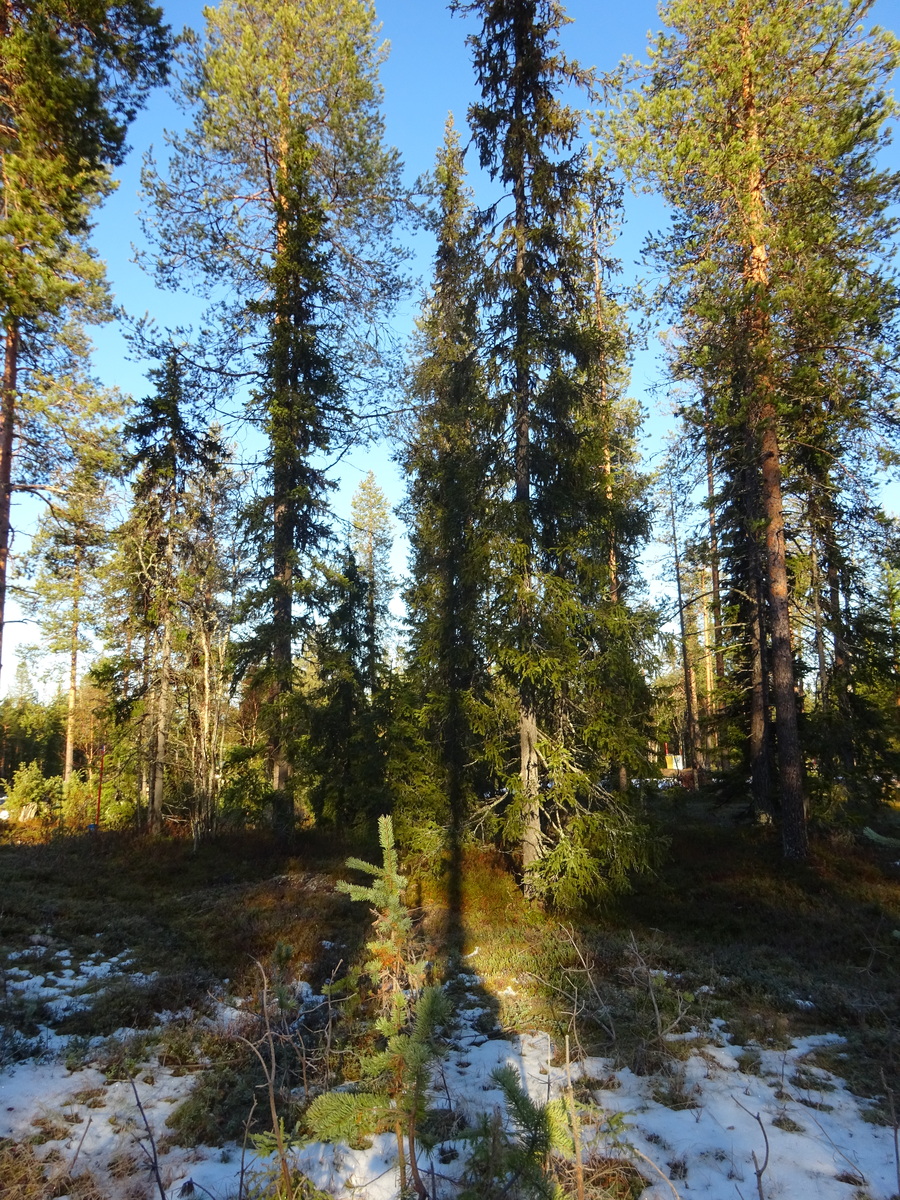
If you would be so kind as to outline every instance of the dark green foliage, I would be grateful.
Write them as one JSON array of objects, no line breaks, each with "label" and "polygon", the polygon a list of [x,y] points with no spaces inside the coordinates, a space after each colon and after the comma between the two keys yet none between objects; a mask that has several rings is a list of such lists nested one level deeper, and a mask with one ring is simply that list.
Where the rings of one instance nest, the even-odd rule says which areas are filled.
[{"label": "dark green foliage", "polygon": [[61,775],[45,776],[36,760],[18,767],[7,795],[8,807],[13,818],[18,819],[30,812],[30,819],[36,819],[48,824],[58,821],[61,815],[63,791]]},{"label": "dark green foliage", "polygon": [[408,879],[399,873],[392,819],[387,815],[378,818],[379,839],[383,854],[383,866],[376,866],[354,857],[347,860],[347,866],[373,876],[373,884],[366,886],[342,881],[337,884],[338,890],[346,893],[352,900],[369,902],[373,911],[375,939],[366,945],[372,957],[364,966],[386,1006],[405,988],[418,988],[424,976],[424,964],[416,961],[413,943],[413,916],[403,898]]},{"label": "dark green foliage", "polygon": [[105,173],[124,159],[126,131],[151,87],[165,80],[171,41],[168,27],[162,24],[162,11],[143,0],[112,4],[80,0],[72,5],[13,3],[5,5],[0,57],[5,115],[0,145],[3,162],[3,282],[0,286],[0,308],[7,329],[14,320],[36,321],[57,310],[78,291],[77,281],[66,280],[65,260],[72,248],[72,239],[85,231],[89,207],[108,186]]},{"label": "dark green foliage", "polygon": [[[208,833],[213,822],[217,788],[209,782],[221,775],[221,746],[216,734],[223,717],[222,645],[224,614],[235,583],[225,565],[220,543],[228,513],[223,497],[230,481],[224,462],[224,450],[216,431],[197,429],[196,397],[187,392],[183,371],[174,353],[149,374],[156,391],[140,400],[123,431],[129,447],[125,462],[132,475],[132,508],[117,533],[118,554],[109,575],[113,603],[109,605],[107,643],[118,652],[94,677],[106,688],[120,727],[115,753],[116,764],[134,773],[137,794],[147,797],[149,829],[159,832],[165,805],[187,808],[197,827]],[[205,753],[194,753],[198,724],[211,731]],[[185,755],[173,754],[173,734],[178,730]],[[202,673],[202,684],[193,688],[192,679]]]},{"label": "dark green foliage", "polygon": [[214,1067],[203,1071],[198,1078],[188,1098],[178,1105],[165,1123],[173,1132],[173,1141],[182,1146],[215,1146],[244,1140],[248,1117],[264,1081],[257,1061],[247,1047],[235,1047],[234,1062],[217,1062]]},{"label": "dark green foliage", "polygon": [[[671,234],[651,246],[669,279],[666,301],[675,303],[682,342],[673,355],[673,373],[693,388],[694,401],[685,408],[691,436],[709,465],[728,603],[720,649],[732,670],[731,707],[745,738],[755,807],[768,815],[771,766],[777,762],[785,855],[800,859],[806,854],[803,748],[826,792],[854,767],[853,743],[859,737],[863,770],[875,743],[871,711],[853,695],[856,666],[864,676],[872,640],[857,634],[858,665],[849,650],[852,631],[867,607],[866,582],[849,548],[879,523],[869,496],[871,469],[882,456],[878,441],[894,437],[883,364],[896,357],[898,304],[895,279],[885,262],[897,227],[890,206],[898,180],[877,163],[889,111],[883,86],[897,62],[897,41],[879,31],[861,32],[867,0],[797,9],[781,2],[751,9],[728,0],[702,6],[674,0],[662,11],[670,26],[651,46],[651,63],[629,101],[619,137],[625,160],[659,187],[675,208]],[[811,723],[798,711],[796,679],[814,676]]]},{"label": "dark green foliage", "polygon": [[317,820],[336,825],[371,825],[376,814],[388,805],[385,782],[386,743],[382,733],[385,723],[381,709],[388,695],[379,678],[375,691],[367,687],[369,650],[366,632],[368,585],[360,575],[354,555],[348,550],[342,572],[330,571],[323,605],[329,609],[326,622],[312,633],[313,669],[302,702],[307,731],[302,754],[302,769],[309,779],[307,800]]},{"label": "dark green foliage", "polygon": [[42,774],[48,776],[58,773],[61,760],[65,734],[65,708],[61,697],[42,704],[30,689],[18,687],[0,701],[0,773],[7,789],[19,768],[36,761]]},{"label": "dark green foliage", "polygon": [[254,683],[270,696],[264,707],[279,823],[288,822],[287,767],[292,737],[287,699],[294,687],[293,649],[301,628],[294,610],[298,601],[308,609],[312,588],[311,559],[322,547],[329,531],[325,518],[325,476],[313,456],[328,449],[331,437],[326,413],[339,406],[342,390],[320,336],[318,312],[328,301],[324,229],[325,217],[312,187],[307,141],[298,128],[292,132],[294,143],[278,174],[276,210],[277,250],[270,269],[263,272],[272,300],[256,306],[265,322],[269,341],[263,357],[265,382],[258,395],[259,412],[268,443],[268,484],[265,502],[255,505],[251,516],[260,551],[262,586],[248,599],[248,612],[268,611],[268,619],[256,622],[247,654],[263,664]]},{"label": "dark green foliage", "polygon": [[397,155],[384,146],[377,73],[380,60],[370,5],[299,9],[294,3],[225,3],[206,10],[206,33],[186,43],[180,91],[194,119],[183,135],[173,138],[167,181],[148,162],[144,180],[155,207],[153,234],[161,251],[156,270],[167,285],[182,286],[186,266],[204,294],[226,280],[231,289],[224,307],[214,310],[223,379],[239,378],[253,390],[251,415],[266,438],[264,477],[247,515],[255,549],[256,587],[247,594],[239,671],[257,706],[257,731],[264,742],[275,822],[282,836],[293,833],[295,801],[293,775],[301,732],[295,700],[295,655],[311,629],[321,555],[329,533],[324,455],[338,440],[345,447],[355,427],[349,396],[375,387],[380,365],[372,326],[397,298],[399,250],[389,240],[400,192]]},{"label": "dark green foliage", "polygon": [[557,1200],[563,1193],[549,1170],[553,1151],[571,1155],[574,1149],[564,1100],[558,1099],[542,1105],[534,1102],[524,1088],[518,1073],[513,1067],[506,1065],[495,1070],[491,1077],[503,1094],[510,1128],[508,1129],[500,1112],[484,1117],[479,1127],[470,1134],[472,1145],[464,1176],[460,1200],[499,1200],[503,1196],[517,1200]]},{"label": "dark green foliage", "polygon": [[[616,306],[606,301],[598,249],[591,271],[591,245],[597,242],[596,220],[615,194],[574,150],[580,115],[559,98],[566,87],[589,83],[589,75],[559,52],[557,36],[566,19],[560,6],[547,0],[457,4],[455,10],[482,17],[482,30],[469,38],[483,99],[470,107],[469,119],[482,165],[508,196],[481,215],[477,362],[487,399],[481,432],[493,435],[489,489],[485,494],[491,571],[481,635],[503,709],[517,708],[515,723],[487,753],[502,781],[504,802],[495,807],[506,836],[520,845],[527,888],[567,905],[621,883],[626,870],[646,864],[646,838],[625,797],[613,804],[597,783],[615,765],[639,769],[646,749],[650,698],[640,666],[653,617],[631,613],[624,602],[639,541],[646,533],[646,515],[629,460],[630,425],[624,420],[620,392],[626,347]],[[623,866],[606,869],[606,855]]]},{"label": "dark green foliage", "polygon": [[380,868],[356,858],[347,859],[347,866],[373,876],[370,887],[341,882],[336,885],[353,899],[370,903],[374,917],[374,939],[366,944],[372,959],[364,965],[378,1006],[374,1026],[380,1039],[374,1050],[362,1052],[358,1065],[361,1081],[352,1091],[327,1092],[313,1100],[304,1118],[313,1138],[332,1141],[345,1140],[358,1146],[368,1134],[393,1131],[397,1139],[401,1189],[405,1187],[407,1161],[417,1187],[420,1191],[416,1141],[418,1124],[424,1119],[433,1064],[442,1051],[438,1037],[451,1016],[451,1002],[441,987],[422,988],[425,968],[414,952],[412,914],[402,898],[407,881],[399,872],[391,817],[379,817],[379,838],[384,858]]},{"label": "dark green foliage", "polygon": [[416,1126],[424,1118],[426,1097],[431,1083],[431,1069],[440,1052],[439,1033],[450,1016],[450,1002],[440,988],[426,988],[411,1005],[401,993],[396,993],[391,1011],[376,1022],[378,1032],[384,1040],[384,1048],[364,1056],[360,1063],[361,1076],[368,1082],[353,1091],[329,1092],[317,1097],[305,1113],[305,1122],[314,1140],[345,1141],[352,1145],[360,1145],[368,1135],[400,1129],[405,1137],[415,1137]]},{"label": "dark green foliage", "polygon": [[71,5],[12,3],[6,7],[3,45],[4,75],[19,100],[15,133],[25,144],[50,146],[63,155],[73,175],[87,166],[95,169],[105,163],[116,164],[121,161],[127,127],[141,107],[149,89],[165,80],[171,40],[169,27],[161,24],[162,10],[142,0],[128,0],[124,3],[88,3],[82,1]]},{"label": "dark green foliage", "polygon": [[[479,244],[472,201],[464,186],[463,155],[450,121],[436,167],[435,187],[439,204],[436,225],[438,241],[433,290],[420,319],[410,388],[419,406],[401,458],[409,480],[406,513],[411,525],[411,582],[406,592],[410,629],[409,673],[420,696],[419,720],[424,742],[414,785],[403,804],[412,825],[425,818],[449,823],[458,842],[462,822],[491,780],[478,727],[480,711],[490,704],[484,626],[489,583],[491,533],[487,511],[496,443],[480,357],[481,335],[478,311]],[[435,791],[442,799],[423,806],[418,794]]]},{"label": "dark green foliage", "polygon": [[[86,247],[90,211],[111,188],[109,169],[124,159],[126,130],[152,86],[165,80],[171,41],[160,10],[143,0],[114,3],[77,0],[71,4],[14,2],[3,5],[0,56],[3,116],[0,143],[0,318],[3,328],[3,390],[0,417],[0,645],[2,640],[11,534],[10,503],[15,486],[36,485],[38,496],[49,483],[47,465],[69,457],[59,445],[67,433],[77,446],[78,434],[71,429],[88,412],[82,392],[88,348],[82,330],[83,322],[109,320],[111,312],[101,266]],[[72,406],[85,410],[71,421]]]}]

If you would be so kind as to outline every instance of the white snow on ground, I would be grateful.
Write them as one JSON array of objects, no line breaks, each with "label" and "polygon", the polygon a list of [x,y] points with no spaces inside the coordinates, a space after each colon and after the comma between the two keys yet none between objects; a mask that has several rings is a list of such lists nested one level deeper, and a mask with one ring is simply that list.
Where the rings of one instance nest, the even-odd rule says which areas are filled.
[{"label": "white snow on ground", "polygon": [[[713,1042],[704,1037],[683,1063],[674,1063],[667,1091],[692,1107],[675,1110],[660,1100],[668,1082],[658,1076],[639,1077],[599,1057],[573,1065],[573,1077],[592,1092],[602,1112],[624,1114],[625,1129],[614,1138],[585,1127],[584,1147],[631,1159],[650,1182],[642,1200],[695,1196],[718,1200],[807,1200],[888,1200],[900,1191],[895,1160],[894,1131],[865,1121],[865,1103],[850,1094],[842,1080],[809,1066],[804,1059],[817,1046],[841,1041],[835,1036],[799,1038],[788,1051],[759,1049],[753,1074],[742,1072],[737,1060],[747,1048],[730,1044],[720,1030],[713,1029]],[[148,1163],[153,1152],[147,1124],[159,1149],[159,1172],[168,1200],[176,1200],[188,1180],[217,1200],[238,1194],[242,1165],[241,1147],[183,1149],[165,1144],[166,1118],[191,1089],[193,1079],[150,1060],[139,1068],[135,1082],[145,1116],[140,1114],[130,1082],[107,1083],[98,1069],[68,1070],[59,1052],[64,1040],[46,1031],[39,1042],[43,1053],[0,1071],[0,1136],[24,1142],[38,1134],[48,1139],[34,1148],[51,1170],[91,1171],[107,1195],[125,1200],[136,1179],[143,1181],[145,1195],[160,1197]],[[543,1101],[566,1086],[566,1069],[549,1065],[550,1037],[537,1031],[510,1040],[486,1036],[475,1024],[483,1011],[476,974],[461,973],[469,995],[459,1006],[450,1048],[435,1072],[431,1107],[451,1107],[470,1121],[501,1106],[502,1096],[490,1077],[497,1066],[508,1062],[517,1068],[533,1099]],[[394,1136],[384,1134],[365,1151],[315,1143],[295,1152],[298,1165],[317,1185],[337,1197],[392,1200],[399,1194]],[[16,957],[6,973],[6,988],[57,1005],[72,1002],[91,980],[116,977],[128,963],[125,957],[101,961],[98,955],[78,967],[33,974],[20,965],[28,957],[37,973],[42,953],[36,948]],[[464,1143],[444,1143],[431,1158],[422,1152],[419,1166],[429,1186],[440,1198],[453,1196],[453,1172],[463,1169]],[[212,1020],[228,1027],[241,1018],[238,1001],[220,1004]],[[245,1153],[244,1171],[268,1170],[272,1165]],[[122,1155],[134,1158],[132,1174],[122,1171]],[[298,986],[299,998],[310,1001],[308,984]],[[56,963],[72,959],[56,951]],[[460,1156],[444,1166],[455,1148]],[[756,1167],[764,1168],[758,1189]]]}]

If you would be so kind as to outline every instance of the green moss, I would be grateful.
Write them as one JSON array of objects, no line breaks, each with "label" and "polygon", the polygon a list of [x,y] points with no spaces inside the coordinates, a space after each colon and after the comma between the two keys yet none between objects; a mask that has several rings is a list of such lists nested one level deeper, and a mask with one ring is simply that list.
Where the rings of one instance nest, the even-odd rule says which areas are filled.
[{"label": "green moss", "polygon": [[166,1122],[175,1144],[186,1147],[201,1145],[221,1146],[230,1141],[242,1141],[246,1130],[253,1132],[264,1128],[259,1106],[259,1087],[265,1083],[261,1071],[248,1050],[247,1055],[229,1065],[218,1064],[214,1070],[206,1070],[199,1075],[189,1096],[171,1113]]}]

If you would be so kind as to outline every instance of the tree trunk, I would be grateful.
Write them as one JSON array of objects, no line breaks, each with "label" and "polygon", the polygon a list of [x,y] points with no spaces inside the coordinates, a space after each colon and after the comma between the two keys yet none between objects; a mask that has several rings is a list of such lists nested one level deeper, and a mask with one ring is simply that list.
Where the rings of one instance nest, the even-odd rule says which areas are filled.
[{"label": "tree trunk", "polygon": [[[799,861],[808,857],[807,817],[792,650],[777,415],[769,356],[770,327],[764,299],[769,289],[769,261],[766,240],[766,211],[763,180],[758,166],[752,164],[748,177],[748,210],[750,219],[743,274],[747,288],[747,351],[750,374],[748,395],[750,427],[758,441],[761,513],[764,524],[768,610],[771,629],[771,668],[781,796],[783,853],[787,859]],[[742,29],[742,47],[744,54],[743,97],[745,128],[749,148],[755,151],[760,143],[752,61],[749,49],[749,30]]]},{"label": "tree trunk", "polygon": [[19,330],[16,322],[12,321],[6,330],[2,392],[0,403],[0,670],[2,670],[3,652],[3,637],[5,626],[5,608],[11,529],[12,461],[17,392],[17,373],[19,346]]},{"label": "tree trunk", "polygon": [[523,706],[520,710],[519,724],[520,744],[520,778],[523,796],[522,812],[523,820],[522,850],[523,865],[526,869],[540,859],[543,853],[543,840],[541,831],[539,789],[539,759],[537,749],[538,728],[536,714],[532,709]]},{"label": "tree trunk", "polygon": [[706,590],[706,573],[702,570],[701,575],[703,594],[702,612],[703,656],[706,689],[704,711],[705,735],[704,744],[708,765],[717,758],[712,752],[718,748],[718,732],[716,724],[716,697],[713,664],[714,652],[712,646],[712,623],[710,619],[710,607]]},{"label": "tree trunk", "polygon": [[819,551],[814,527],[811,529],[810,560],[810,578],[814,620],[815,644],[818,667],[818,701],[823,711],[827,707],[828,689],[828,672],[825,648],[825,632],[820,593],[821,580],[819,565]]},{"label": "tree trunk", "polygon": [[694,773],[694,786],[697,787],[699,782],[699,730],[697,726],[695,688],[692,666],[690,665],[684,603],[681,580],[681,568],[677,537],[674,506],[670,491],[670,511],[672,532],[682,656],[683,677],[685,696],[685,742],[687,765]]},{"label": "tree trunk", "polygon": [[712,600],[713,623],[715,647],[715,667],[717,684],[721,685],[725,679],[725,663],[723,647],[722,610],[721,603],[718,537],[715,504],[715,484],[712,452],[707,435],[706,444],[707,490],[709,511],[708,515]]},{"label": "tree trunk", "polygon": [[[530,646],[533,635],[534,582],[533,578],[534,532],[531,504],[530,442],[531,436],[531,385],[528,359],[529,327],[528,278],[526,272],[527,204],[526,199],[525,164],[522,160],[513,183],[515,214],[516,257],[514,275],[514,298],[515,344],[513,348],[515,405],[514,425],[515,525],[523,556],[519,621],[520,646]],[[539,859],[543,852],[540,812],[540,768],[537,715],[531,696],[531,686],[525,679],[519,680],[520,783],[522,794],[523,835],[522,840],[523,865],[526,869]],[[525,50],[522,22],[516,22],[516,53],[517,67]],[[513,121],[518,126],[523,119],[519,98],[516,94]]]},{"label": "tree trunk", "polygon": [[72,776],[74,765],[74,742],[77,689],[77,678],[79,619],[80,571],[80,555],[76,550],[76,561],[74,565],[74,590],[72,616],[70,631],[70,663],[63,781],[66,785]]},{"label": "tree trunk", "polygon": [[141,694],[148,698],[139,729],[139,787],[140,803],[147,812],[147,819],[149,827],[151,797],[153,785],[153,757],[151,741],[155,726],[153,719],[155,704],[150,682],[150,662],[151,646],[149,632],[145,632],[143,639],[143,649],[141,667]]},{"label": "tree trunk", "polygon": [[[772,820],[774,816],[770,730],[766,610],[763,598],[763,585],[755,560],[749,588],[747,631],[749,637],[750,681],[749,750],[751,803],[753,814],[760,820]],[[751,552],[755,554],[755,544]]]},{"label": "tree trunk", "polygon": [[169,711],[171,642],[170,621],[168,613],[164,619],[162,644],[160,659],[160,672],[155,717],[155,728],[153,732],[153,779],[148,818],[149,830],[152,835],[159,835],[162,830],[162,820]]},{"label": "tree trunk", "polygon": [[767,405],[762,414],[761,464],[768,575],[768,596],[772,635],[772,680],[781,792],[783,850],[786,858],[799,861],[808,857],[807,810],[804,786],[792,652],[780,463],[774,409]]}]

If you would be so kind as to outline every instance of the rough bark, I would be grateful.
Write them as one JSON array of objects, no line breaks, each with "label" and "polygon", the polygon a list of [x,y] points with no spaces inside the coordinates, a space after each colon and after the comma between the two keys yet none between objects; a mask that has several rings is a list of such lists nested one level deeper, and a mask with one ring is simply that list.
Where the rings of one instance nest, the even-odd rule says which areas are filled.
[{"label": "rough bark", "polygon": [[818,545],[814,530],[812,530],[810,549],[810,578],[814,620],[815,641],[818,669],[818,700],[823,709],[827,708],[828,696],[828,670],[825,646],[825,628],[820,593],[821,582]]},{"label": "rough bark", "polygon": [[[525,258],[527,230],[527,213],[525,163],[521,162],[513,185],[516,252],[514,279],[514,374],[515,406],[514,429],[515,446],[514,455],[516,528],[523,556],[521,585],[520,634],[523,645],[530,641],[532,630],[534,532],[531,508],[531,475],[530,452],[532,395],[527,346],[530,338],[528,287]],[[523,837],[522,842],[523,865],[526,869],[541,857],[543,846],[540,817],[539,783],[538,721],[527,681],[520,681],[519,692],[520,780],[522,794]],[[516,69],[527,47],[523,45],[524,33],[519,27],[516,39]],[[518,93],[514,103],[513,125],[520,127],[524,118]]]},{"label": "rough bark", "polygon": [[780,462],[774,410],[768,405],[764,411],[761,446],[762,497],[765,522],[769,609],[771,625],[771,667],[781,795],[782,839],[785,858],[803,861],[808,855],[807,810],[803,774],[792,651]]},{"label": "rough bark", "polygon": [[69,681],[67,705],[66,740],[65,745],[63,782],[67,784],[73,774],[74,764],[74,740],[77,691],[77,679],[79,620],[80,613],[79,604],[81,581],[81,564],[80,551],[76,548],[73,576],[73,604],[70,631],[70,648]]},{"label": "rough bark", "polygon": [[[792,649],[777,412],[768,349],[770,330],[764,299],[769,288],[769,261],[766,240],[766,213],[763,178],[759,166],[751,165],[747,181],[748,212],[750,216],[743,275],[747,292],[747,353],[750,370],[749,412],[751,428],[757,440],[760,483],[760,507],[764,528],[768,612],[771,634],[771,672],[780,783],[783,851],[786,858],[800,861],[808,856],[807,816]],[[741,31],[746,64],[743,77],[743,114],[748,147],[752,151],[758,149],[759,133],[754,80],[749,49],[749,31]]]},{"label": "rough bark", "polygon": [[715,648],[715,668],[717,684],[722,684],[725,679],[725,660],[723,648],[724,639],[723,634],[720,577],[718,533],[715,503],[715,484],[712,451],[707,437],[705,449],[706,453],[708,511],[713,624]]},{"label": "rough bark", "polygon": [[19,341],[18,324],[14,321],[7,326],[5,339],[2,396],[0,400],[0,670],[2,670],[3,646],[3,636],[5,628],[5,609],[11,530],[12,458],[15,427]]},{"label": "rough bark", "polygon": [[150,834],[157,835],[162,832],[162,819],[165,779],[165,766],[167,751],[169,711],[171,642],[170,619],[167,615],[164,621],[160,661],[160,672],[155,715],[155,726],[152,737],[153,763],[153,779],[148,816],[148,826]]},{"label": "rough bark", "polygon": [[681,567],[675,519],[674,503],[670,500],[670,510],[680,631],[683,677],[685,697],[685,735],[687,764],[694,773],[694,786],[698,786],[699,748],[700,739],[696,713],[695,683],[689,657],[685,610],[681,580]]}]

